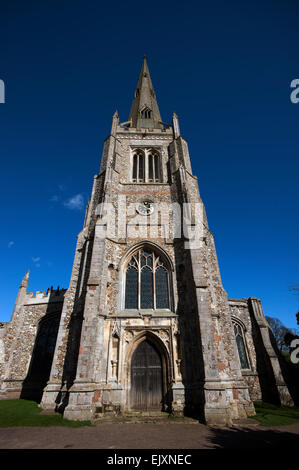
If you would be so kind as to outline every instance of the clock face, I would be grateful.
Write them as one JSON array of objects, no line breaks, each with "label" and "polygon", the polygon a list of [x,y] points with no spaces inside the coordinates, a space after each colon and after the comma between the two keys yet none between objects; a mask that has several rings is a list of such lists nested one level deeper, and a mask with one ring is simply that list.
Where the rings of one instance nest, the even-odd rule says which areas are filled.
[{"label": "clock face", "polygon": [[154,210],[154,206],[152,202],[148,201],[144,201],[144,202],[138,204],[137,209],[138,212],[142,215],[148,215],[152,214]]}]

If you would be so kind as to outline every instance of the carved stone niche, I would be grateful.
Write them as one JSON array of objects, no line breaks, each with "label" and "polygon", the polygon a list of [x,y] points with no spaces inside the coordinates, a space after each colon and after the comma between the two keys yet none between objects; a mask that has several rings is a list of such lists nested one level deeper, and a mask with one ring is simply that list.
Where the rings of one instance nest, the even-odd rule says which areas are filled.
[{"label": "carved stone niche", "polygon": [[114,321],[113,326],[112,324],[112,329],[111,336],[117,336],[119,339],[121,336],[121,325],[120,321]]}]

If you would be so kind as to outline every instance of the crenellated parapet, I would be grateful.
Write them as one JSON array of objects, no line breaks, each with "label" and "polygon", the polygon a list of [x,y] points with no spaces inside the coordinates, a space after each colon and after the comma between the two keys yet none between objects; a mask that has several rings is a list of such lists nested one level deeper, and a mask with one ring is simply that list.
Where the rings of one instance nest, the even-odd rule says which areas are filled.
[{"label": "crenellated parapet", "polygon": [[33,305],[46,303],[57,302],[62,302],[64,301],[64,297],[67,290],[68,289],[59,289],[61,288],[53,289],[52,287],[47,289],[47,291],[36,291],[35,293],[31,292],[26,292],[24,300],[24,305],[28,306],[29,305]]}]

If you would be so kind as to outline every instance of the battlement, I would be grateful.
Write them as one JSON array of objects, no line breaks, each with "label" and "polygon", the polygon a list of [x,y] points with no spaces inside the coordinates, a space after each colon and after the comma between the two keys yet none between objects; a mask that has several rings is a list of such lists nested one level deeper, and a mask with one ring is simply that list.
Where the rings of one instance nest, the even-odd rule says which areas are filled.
[{"label": "battlement", "polygon": [[141,133],[145,135],[146,134],[159,134],[163,133],[168,134],[172,136],[173,134],[173,130],[171,125],[168,127],[161,129],[162,128],[157,129],[139,128],[139,129],[131,127],[127,127],[124,125],[121,125],[117,126],[117,133],[125,133],[132,134]]},{"label": "battlement", "polygon": [[65,293],[68,289],[60,289],[59,286],[55,290],[51,285],[51,288],[48,288],[47,291],[36,291],[36,293],[30,292],[26,292],[26,297],[25,298],[24,305],[28,305],[45,303],[56,302],[63,302]]}]

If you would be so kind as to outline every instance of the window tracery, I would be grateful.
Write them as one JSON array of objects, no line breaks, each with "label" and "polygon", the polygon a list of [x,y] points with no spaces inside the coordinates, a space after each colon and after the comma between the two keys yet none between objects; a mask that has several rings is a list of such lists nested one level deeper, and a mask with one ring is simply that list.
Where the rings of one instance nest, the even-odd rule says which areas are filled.
[{"label": "window tracery", "polygon": [[125,309],[170,309],[169,271],[165,262],[160,254],[150,249],[142,248],[133,254],[128,263],[126,268],[125,283]]}]

